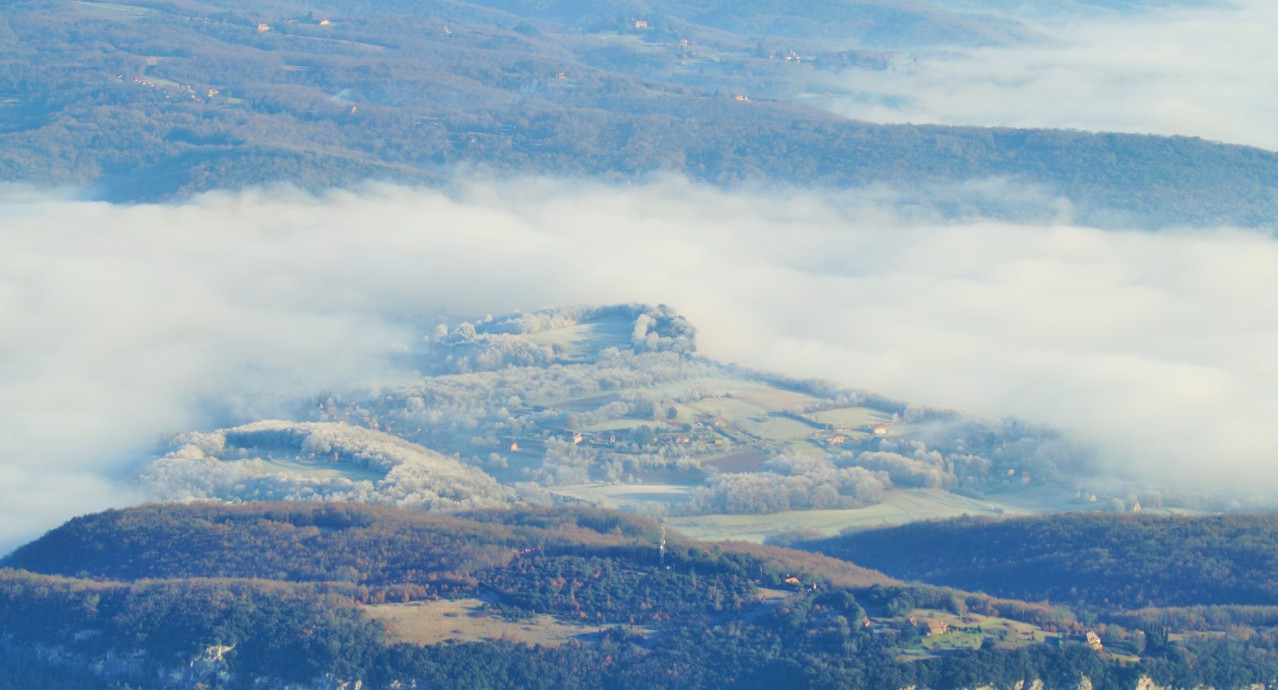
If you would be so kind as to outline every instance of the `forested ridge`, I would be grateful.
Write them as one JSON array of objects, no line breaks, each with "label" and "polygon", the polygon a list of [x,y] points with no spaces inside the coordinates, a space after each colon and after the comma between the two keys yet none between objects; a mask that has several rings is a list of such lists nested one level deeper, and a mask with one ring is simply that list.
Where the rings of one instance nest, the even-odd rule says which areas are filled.
[{"label": "forested ridge", "polygon": [[[443,516],[381,506],[295,503],[230,506],[207,504],[152,505],[77,518],[7,557],[0,572],[0,619],[5,620],[0,687],[149,688],[332,687],[359,679],[365,687],[546,688],[862,688],[1011,686],[1039,678],[1050,688],[1073,688],[1084,675],[1098,688],[1132,688],[1142,676],[1175,687],[1238,687],[1278,676],[1278,642],[1269,629],[1203,636],[1134,631],[1114,624],[1098,628],[1122,657],[1094,651],[1082,639],[1083,626],[1066,612],[942,588],[905,585],[841,561],[771,547],[698,543],[667,533],[649,519],[596,509],[495,509]],[[592,632],[566,644],[545,645],[504,638],[421,644],[398,641],[368,607],[408,601],[409,610],[456,597],[489,601],[489,616],[518,621],[545,614]],[[936,634],[943,619],[955,629]]]},{"label": "forested ridge", "polygon": [[970,518],[917,523],[886,529],[856,532],[803,544],[805,548],[873,567],[900,578],[981,591],[1004,597],[1107,609],[1207,605],[1278,606],[1278,515],[1217,515],[1197,517],[1145,514],[1074,513],[1000,519]]},{"label": "forested ridge", "polygon": [[785,575],[807,572],[826,581],[864,585],[892,583],[890,578],[841,562],[782,549],[745,545],[705,546],[672,534],[661,554],[661,528],[648,518],[594,508],[525,508],[446,515],[359,504],[318,504],[292,503],[232,505],[194,503],[174,505],[155,504],[79,517],[7,556],[0,566],[51,574],[127,580],[203,577],[350,583],[371,591],[390,587],[400,597],[473,589],[495,577],[517,589],[526,586],[502,571],[509,566],[527,573],[552,568],[580,569],[582,559],[624,559],[644,565],[696,563],[705,575],[722,569],[776,583]]},{"label": "forested ridge", "polygon": [[[1055,131],[855,123],[798,103],[794,96],[831,69],[883,69],[881,53],[842,46],[833,38],[796,39],[795,18],[809,31],[844,26],[868,46],[876,26],[913,26],[919,40],[997,43],[1014,34],[975,17],[931,10],[912,13],[896,3],[812,6],[806,18],[765,2],[738,12],[701,12],[677,3],[602,5],[584,16],[564,15],[532,3],[300,3],[295,0],[249,3],[226,0],[141,1],[125,4],[57,0],[51,3],[9,3],[0,20],[0,181],[88,186],[92,194],[112,200],[174,199],[205,190],[286,181],[314,190],[372,179],[441,185],[460,169],[504,175],[547,174],[625,180],[672,172],[724,186],[778,181],[801,186],[900,185],[925,196],[929,187],[998,176],[1069,197],[1083,219],[1155,226],[1173,223],[1271,224],[1277,204],[1278,153],[1187,138]],[[967,195],[951,212],[994,216],[1042,213]],[[783,59],[797,50],[807,62]]]}]

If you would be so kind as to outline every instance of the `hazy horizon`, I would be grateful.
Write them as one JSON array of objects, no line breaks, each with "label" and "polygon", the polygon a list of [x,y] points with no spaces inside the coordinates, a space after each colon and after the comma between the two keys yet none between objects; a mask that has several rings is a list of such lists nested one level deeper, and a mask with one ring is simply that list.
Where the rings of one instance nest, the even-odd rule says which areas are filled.
[{"label": "hazy horizon", "polygon": [[855,95],[828,98],[826,107],[840,115],[874,122],[1048,128],[1196,137],[1278,151],[1278,136],[1271,124],[1274,100],[1266,66],[1278,62],[1278,45],[1271,40],[1269,28],[1278,24],[1278,6],[1256,0],[1238,0],[1225,4],[1152,10],[1129,14],[1100,12],[1056,18],[1046,24],[1027,19],[1036,36],[1018,44],[972,48],[949,47],[900,51],[892,56],[890,71],[849,70],[830,83]]}]

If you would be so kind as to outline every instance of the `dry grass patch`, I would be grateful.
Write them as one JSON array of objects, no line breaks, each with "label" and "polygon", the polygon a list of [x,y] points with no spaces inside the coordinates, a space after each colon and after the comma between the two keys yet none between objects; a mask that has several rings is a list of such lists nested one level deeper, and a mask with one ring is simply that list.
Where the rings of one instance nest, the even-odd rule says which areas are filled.
[{"label": "dry grass patch", "polygon": [[505,619],[479,599],[459,599],[366,606],[365,610],[370,617],[384,624],[392,641],[421,645],[430,645],[450,641],[481,641],[506,639],[531,645],[554,646],[605,630],[603,626],[590,626],[567,623],[548,615],[539,615],[527,619],[514,621]]}]

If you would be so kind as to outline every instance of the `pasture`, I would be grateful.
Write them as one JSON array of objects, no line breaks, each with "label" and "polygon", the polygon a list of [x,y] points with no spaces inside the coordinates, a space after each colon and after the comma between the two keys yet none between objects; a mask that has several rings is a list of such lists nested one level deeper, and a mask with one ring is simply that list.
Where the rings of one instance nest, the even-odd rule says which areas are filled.
[{"label": "pasture", "polygon": [[739,422],[745,419],[755,418],[766,419],[768,411],[735,397],[706,397],[694,402],[686,403],[688,407],[708,416],[713,417],[722,417],[733,422]]},{"label": "pasture", "polygon": [[1004,511],[997,505],[948,493],[937,489],[888,490],[882,503],[858,509],[790,511],[772,514],[750,515],[711,515],[674,517],[667,520],[670,526],[691,537],[706,540],[736,540],[760,543],[767,537],[795,530],[808,530],[824,536],[833,536],[847,529],[862,529],[903,524],[921,520],[973,515],[997,515]]},{"label": "pasture", "polygon": [[917,609],[910,612],[909,617],[921,623],[936,622],[944,623],[948,628],[946,632],[922,638],[914,651],[925,655],[949,651],[978,649],[987,638],[993,640],[998,647],[1006,649],[1015,649],[1035,644],[1041,644],[1058,637],[1057,633],[1049,632],[1028,623],[1007,619],[971,613],[960,615],[947,612],[927,609]]},{"label": "pasture", "polygon": [[336,463],[320,457],[313,458],[292,456],[294,457],[269,457],[261,459],[271,471],[276,473],[309,478],[328,479],[344,477],[353,481],[378,481],[384,478],[386,473],[350,463]]},{"label": "pasture", "polygon": [[709,467],[723,472],[734,473],[755,472],[764,471],[764,464],[768,459],[767,454],[751,449],[732,453],[723,456],[707,459],[701,462],[702,467]]},{"label": "pasture", "polygon": [[668,505],[686,502],[699,484],[649,483],[640,484],[604,483],[585,484],[550,487],[551,493],[578,499],[610,507],[623,507],[646,503],[658,503]]},{"label": "pasture", "polygon": [[801,393],[778,388],[761,387],[755,390],[747,390],[736,392],[732,396],[748,403],[769,411],[783,411],[790,410],[820,403],[820,399]]},{"label": "pasture", "polygon": [[391,641],[420,645],[430,645],[450,641],[473,642],[506,639],[530,645],[557,646],[602,631],[604,627],[570,624],[545,614],[518,621],[506,620],[479,599],[459,599],[364,606],[369,617],[384,623]]},{"label": "pasture", "polygon": [[892,418],[890,414],[867,407],[847,407],[816,412],[806,415],[823,424],[828,424],[840,429],[854,429],[872,427],[878,424],[890,423]]},{"label": "pasture", "polygon": [[594,361],[605,348],[614,347],[624,351],[631,349],[632,321],[624,314],[604,315],[595,320],[528,334],[521,336],[534,343],[554,348],[563,360],[570,362]]},{"label": "pasture", "polygon": [[791,417],[771,414],[763,417],[753,417],[732,421],[738,428],[748,434],[767,441],[775,441],[805,439],[815,434],[818,430],[808,424]]},{"label": "pasture", "polygon": [[74,5],[82,10],[96,15],[120,18],[138,18],[157,13],[154,9],[130,5],[100,2],[96,2],[89,0],[74,0]]}]

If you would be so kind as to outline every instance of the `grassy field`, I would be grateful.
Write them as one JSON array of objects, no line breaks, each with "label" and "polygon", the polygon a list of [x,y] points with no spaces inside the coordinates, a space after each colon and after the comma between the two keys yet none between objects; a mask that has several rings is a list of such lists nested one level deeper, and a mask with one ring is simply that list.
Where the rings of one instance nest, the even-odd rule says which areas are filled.
[{"label": "grassy field", "polygon": [[391,641],[422,645],[430,645],[452,640],[459,641],[480,641],[504,638],[531,645],[558,646],[587,635],[596,634],[605,628],[567,623],[548,615],[540,615],[526,620],[508,621],[487,607],[486,603],[478,599],[463,599],[366,606],[365,610],[370,617],[385,624]]},{"label": "grassy field", "polygon": [[658,384],[646,389],[656,393],[671,396],[682,396],[694,392],[703,399],[708,396],[722,396],[733,395],[743,392],[757,391],[768,387],[755,382],[743,379],[722,377],[698,377]]},{"label": "grassy field", "polygon": [[731,473],[758,472],[764,470],[764,464],[768,459],[767,455],[755,450],[745,450],[705,460],[700,463],[704,467],[712,467],[718,470]]},{"label": "grassy field", "polygon": [[1035,484],[1012,491],[988,494],[987,500],[1001,507],[1008,513],[1033,513],[1097,510],[1104,506],[1078,498],[1077,490],[1058,484]]},{"label": "grassy field", "polygon": [[709,540],[739,540],[759,543],[769,536],[799,529],[810,530],[825,536],[835,535],[846,529],[859,529],[904,524],[920,520],[972,515],[994,515],[1002,513],[1002,509],[993,503],[966,498],[935,489],[889,490],[883,503],[861,509],[794,511],[761,515],[711,515],[669,518],[668,522],[672,527],[694,538]]},{"label": "grassy field", "polygon": [[323,460],[292,457],[294,458],[272,458],[263,460],[272,471],[296,476],[327,479],[331,478],[344,477],[354,481],[379,481],[385,477],[385,473],[349,464],[337,464]]},{"label": "grassy field", "polygon": [[905,656],[912,659],[925,658],[950,651],[979,649],[986,639],[992,639],[999,648],[1015,649],[1035,644],[1040,644],[1059,636],[1023,622],[975,614],[958,615],[947,612],[928,609],[916,609],[901,619],[884,619],[880,622],[898,625],[904,623],[907,617],[922,625],[938,622],[946,624],[947,632],[923,637],[906,652]]},{"label": "grassy field", "polygon": [[630,430],[644,425],[656,427],[660,424],[651,419],[623,418],[625,417],[583,426],[579,429],[584,432],[598,432],[624,430]]},{"label": "grassy field", "polygon": [[819,431],[807,424],[790,417],[778,416],[769,416],[762,419],[756,417],[736,421],[737,426],[743,431],[758,438],[774,441],[797,439],[806,439]]},{"label": "grassy field", "polygon": [[735,423],[739,423],[749,418],[767,419],[767,410],[751,404],[735,397],[707,397],[687,405],[689,407],[703,414],[713,417],[723,417]]},{"label": "grassy field", "polygon": [[838,428],[847,429],[853,429],[865,427],[871,427],[877,424],[890,423],[891,415],[874,409],[863,407],[848,407],[817,412],[807,415],[820,422],[833,425]]},{"label": "grassy field", "polygon": [[87,0],[74,0],[74,4],[82,9],[89,11],[96,11],[104,13],[110,13],[117,16],[121,14],[138,17],[155,14],[155,10],[143,7],[129,5],[99,2],[94,2]]},{"label": "grassy field", "polygon": [[598,483],[551,487],[552,493],[588,501],[611,507],[621,507],[653,502],[667,504],[681,503],[687,500],[698,484],[662,484],[656,483],[634,484],[611,484]]},{"label": "grassy field", "polygon": [[613,347],[623,350],[630,350],[632,322],[626,315],[619,315],[607,316],[594,321],[528,334],[523,337],[534,343],[561,348],[566,360],[577,362],[594,360],[602,350]]},{"label": "grassy field", "polygon": [[739,391],[732,396],[746,402],[769,411],[784,411],[818,403],[820,400],[811,396],[797,392],[774,388],[762,388],[755,390]]}]

